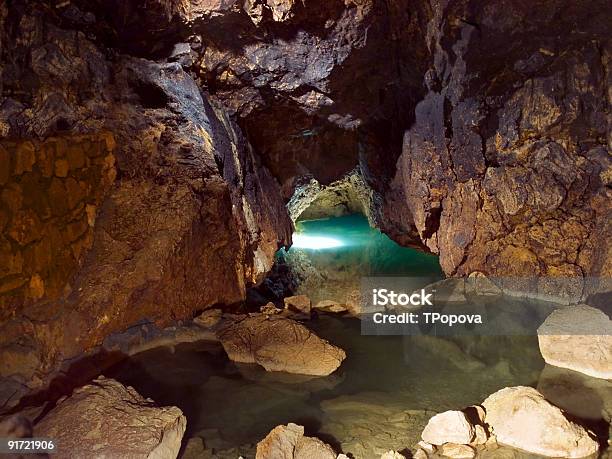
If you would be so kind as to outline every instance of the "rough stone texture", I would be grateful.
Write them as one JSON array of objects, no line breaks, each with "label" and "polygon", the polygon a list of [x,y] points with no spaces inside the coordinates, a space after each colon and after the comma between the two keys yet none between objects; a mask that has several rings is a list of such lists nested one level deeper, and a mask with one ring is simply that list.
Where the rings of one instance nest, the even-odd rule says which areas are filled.
[{"label": "rough stone texture", "polygon": [[612,380],[606,380],[587,376],[581,373],[547,364],[541,372],[537,386],[538,391],[543,394],[546,399],[563,410],[585,420],[598,420],[602,419],[612,425]]},{"label": "rough stone texture", "polygon": [[[18,153],[0,148],[0,192],[13,207],[0,206],[0,269],[12,272],[0,281],[0,296],[11,295],[10,306],[0,311],[0,348],[11,364],[1,370],[0,406],[11,405],[26,392],[41,388],[58,363],[100,343],[105,336],[143,320],[164,324],[210,307],[242,301],[245,287],[261,279],[279,245],[290,243],[291,224],[283,205],[306,180],[315,179],[322,187],[341,179],[357,167],[381,229],[402,244],[420,246],[439,254],[443,269],[451,276],[479,271],[487,275],[610,276],[611,192],[609,112],[610,6],[602,0],[552,0],[537,4],[509,1],[295,0],[79,0],[66,2],[42,1],[3,2],[0,6],[1,81],[0,136],[21,147]],[[46,138],[96,138],[107,133],[113,137],[116,177],[102,204],[85,210],[88,224],[94,215],[93,240],[81,240],[65,272],[58,268],[51,276],[67,281],[58,289],[19,252],[43,242],[49,223],[27,204],[14,215],[19,198],[15,187],[44,172],[33,149]],[[87,167],[78,155],[65,151],[52,166],[53,180],[35,184],[34,195],[61,183],[74,192],[73,173]],[[336,209],[339,202],[327,196],[318,212]],[[82,229],[83,220],[70,227],[73,236]],[[92,191],[100,183],[90,176]],[[355,202],[350,192],[341,201]],[[98,201],[89,194],[80,201]],[[37,235],[38,222],[46,230]]]},{"label": "rough stone texture", "polygon": [[323,376],[329,375],[338,368],[346,356],[345,352],[341,349],[320,338],[304,326],[290,319],[276,316],[256,315],[241,319],[219,331],[218,336],[230,359],[236,362],[247,363],[256,363],[262,366],[268,371],[280,371],[299,374]]},{"label": "rough stone texture", "polygon": [[306,295],[297,295],[293,296],[284,298],[285,308],[292,311],[309,315],[311,314],[311,302],[310,298]]},{"label": "rough stone texture", "polygon": [[44,2],[13,2],[0,5],[0,41],[19,45],[3,47],[1,66],[3,99],[0,108],[0,133],[3,139],[0,146],[0,327],[0,406],[12,406],[26,392],[41,388],[62,361],[100,344],[104,337],[144,320],[164,325],[216,304],[232,304],[244,298],[247,285],[258,282],[271,266],[276,249],[290,240],[291,223],[283,206],[280,189],[235,124],[222,109],[211,105],[193,80],[176,62],[157,62],[121,55],[105,46],[90,15],[74,5],[49,11]]},{"label": "rough stone texture", "polygon": [[426,442],[435,445],[442,445],[446,443],[469,444],[474,437],[475,432],[474,428],[468,420],[463,412],[459,411],[447,411],[438,414],[431,418],[423,431],[421,438]]},{"label": "rough stone texture", "polygon": [[406,409],[410,402],[406,401],[398,402],[396,394],[391,395],[381,392],[363,392],[356,395],[344,395],[321,402],[321,408],[324,414],[319,432],[323,435],[327,435],[339,440],[342,451],[356,458],[375,458],[392,449],[400,452],[409,446],[417,443],[421,433],[428,420],[432,415],[432,411]]},{"label": "rough stone texture", "polygon": [[[603,1],[594,3],[558,1],[535,5],[509,1],[486,2],[462,1],[432,3],[432,16],[427,25],[426,40],[432,55],[423,81],[430,91],[416,107],[416,121],[407,131],[393,187],[403,195],[405,212],[412,216],[421,239],[440,259],[441,266],[448,275],[466,275],[473,271],[502,276],[609,276],[612,270],[609,241],[612,229],[608,113],[610,100],[610,47],[605,31],[609,10]],[[388,204],[397,207],[397,199]]]},{"label": "rough stone texture", "polygon": [[316,179],[312,178],[297,185],[293,194],[287,205],[290,216],[293,221],[302,220],[309,220],[360,213],[366,216],[373,226],[380,218],[378,214],[380,207],[380,196],[366,182],[358,167],[341,179],[327,185],[320,184]]},{"label": "rough stone texture", "polygon": [[437,451],[441,456],[450,458],[459,459],[473,459],[476,455],[476,451],[468,445],[460,444],[448,443],[441,446]]},{"label": "rough stone texture", "polygon": [[505,388],[489,396],[483,403],[486,413],[485,421],[489,425],[499,444],[514,447],[529,452],[551,457],[579,458],[588,456],[597,452],[599,446],[582,427],[568,420],[560,409],[552,405],[535,389],[528,387],[519,386]]},{"label": "rough stone texture", "polygon": [[538,339],[540,350],[545,361],[552,365],[577,371],[597,378],[612,379],[612,320],[601,310],[585,305],[577,305],[559,309],[550,314],[538,329]]},{"label": "rough stone texture", "polygon": [[1,211],[3,221],[0,228],[0,321],[4,321],[20,311],[24,304],[43,299],[55,300],[61,297],[70,277],[82,262],[93,243],[94,227],[98,210],[116,177],[114,150],[116,146],[112,133],[103,133],[96,135],[51,137],[43,141],[0,141],[0,149],[6,157],[4,165],[11,174],[0,187]]},{"label": "rough stone texture", "polygon": [[276,426],[257,446],[256,459],[336,459],[336,455],[332,448],[317,438],[304,436],[304,427],[291,423],[286,426]]},{"label": "rough stone texture", "polygon": [[74,458],[79,457],[100,458],[119,457],[160,459],[177,457],[186,427],[186,420],[180,409],[173,407],[156,407],[151,399],[145,399],[130,387],[125,387],[116,381],[100,377],[91,384],[78,389],[70,396],[60,401],[35,427],[36,436],[55,439],[60,446],[54,457],[61,458]]}]

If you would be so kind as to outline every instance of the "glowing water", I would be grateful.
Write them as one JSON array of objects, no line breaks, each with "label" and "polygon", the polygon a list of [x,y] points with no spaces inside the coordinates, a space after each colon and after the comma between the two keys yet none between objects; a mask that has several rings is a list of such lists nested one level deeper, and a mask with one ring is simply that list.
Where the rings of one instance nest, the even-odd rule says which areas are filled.
[{"label": "glowing water", "polygon": [[443,275],[436,256],[417,250],[400,246],[378,230],[369,226],[367,219],[362,214],[310,221],[298,222],[293,245],[288,251],[281,249],[277,255],[280,262],[286,263],[299,281],[296,293],[308,295],[313,301],[332,300],[344,303],[359,287],[363,276],[392,276],[427,277],[431,282],[441,279]]},{"label": "glowing water", "polygon": [[321,236],[313,236],[301,234],[297,234],[293,236],[293,248],[300,248],[318,250],[334,248],[340,247],[344,244],[341,240],[329,237]]}]

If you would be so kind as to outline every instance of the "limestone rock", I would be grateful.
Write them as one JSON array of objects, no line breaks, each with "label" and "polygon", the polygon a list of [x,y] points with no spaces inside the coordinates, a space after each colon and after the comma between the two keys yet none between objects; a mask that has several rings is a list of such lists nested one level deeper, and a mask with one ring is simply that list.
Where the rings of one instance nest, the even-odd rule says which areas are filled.
[{"label": "limestone rock", "polygon": [[446,443],[438,448],[437,452],[442,456],[445,457],[457,459],[470,459],[474,458],[476,453],[474,449],[467,445],[462,444]]},{"label": "limestone rock", "polygon": [[247,363],[256,363],[262,366],[268,371],[280,371],[299,374],[323,376],[329,375],[338,368],[346,356],[345,352],[341,349],[320,338],[304,326],[290,319],[277,316],[256,315],[242,319],[220,330],[217,335],[230,359],[236,362]]},{"label": "limestone rock", "polygon": [[311,312],[311,303],[310,298],[306,295],[297,295],[293,296],[284,298],[285,308],[291,311],[304,314],[309,316]]},{"label": "limestone rock", "polygon": [[471,442],[476,445],[481,445],[486,443],[488,439],[488,434],[485,428],[481,425],[476,425],[474,426],[475,432],[474,440]]},{"label": "limestone rock", "polygon": [[474,428],[470,423],[464,413],[460,411],[447,411],[438,414],[431,418],[423,431],[422,436],[423,441],[435,445],[441,445],[447,443],[467,444],[471,442],[474,437]]},{"label": "limestone rock", "polygon": [[538,330],[538,339],[541,353],[545,361],[552,365],[577,371],[593,377],[605,379],[612,379],[612,320],[602,311],[584,304],[582,305],[570,306],[554,311],[544,322]]},{"label": "limestone rock", "polygon": [[220,309],[210,309],[205,311],[195,318],[194,319],[194,323],[204,328],[212,328],[218,324],[222,320],[223,311]]},{"label": "limestone rock", "polygon": [[599,420],[604,419],[607,423],[612,423],[612,381],[590,377],[582,373],[546,364],[539,377],[537,389],[549,401],[571,415],[581,419]]},{"label": "limestone rock", "polygon": [[533,453],[551,457],[579,458],[588,456],[598,451],[598,444],[589,435],[584,428],[568,420],[560,409],[546,401],[538,391],[530,387],[519,386],[502,389],[488,397],[483,403],[486,413],[486,420],[499,444],[509,446]]},{"label": "limestone rock", "polygon": [[152,400],[143,398],[132,387],[125,387],[114,380],[100,377],[91,384],[75,390],[72,395],[60,401],[35,427],[36,436],[55,439],[61,447],[54,456],[58,458],[88,457],[93,458],[123,457],[144,458],[175,458],[180,450],[182,438],[186,428],[186,420],[180,409],[173,407],[156,407]]},{"label": "limestone rock", "polygon": [[333,300],[322,300],[313,305],[314,309],[332,313],[342,313],[347,311],[346,307],[338,302]]},{"label": "limestone rock", "polygon": [[282,312],[282,310],[276,307],[274,303],[270,302],[260,308],[260,311],[262,314],[271,315],[277,314]]},{"label": "limestone rock", "polygon": [[331,447],[317,438],[304,436],[304,427],[290,422],[287,426],[281,425],[276,427],[261,441],[257,445],[256,459],[336,459],[336,454]]}]

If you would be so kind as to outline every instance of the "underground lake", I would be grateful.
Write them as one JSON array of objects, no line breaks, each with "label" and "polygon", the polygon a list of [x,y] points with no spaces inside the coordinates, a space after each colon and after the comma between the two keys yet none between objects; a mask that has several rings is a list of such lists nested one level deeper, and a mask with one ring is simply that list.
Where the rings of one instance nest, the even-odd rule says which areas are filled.
[{"label": "underground lake", "polygon": [[[356,459],[374,458],[389,450],[403,451],[409,458],[411,446],[417,444],[424,427],[435,413],[481,403],[489,394],[508,386],[529,386],[537,388],[595,431],[603,443],[607,435],[607,427],[601,416],[602,400],[609,396],[609,387],[579,373],[546,365],[540,354],[537,336],[525,334],[508,336],[362,336],[359,318],[322,311],[303,323],[319,336],[344,349],[348,357],[332,375],[319,377],[266,371],[258,365],[232,362],[219,342],[203,341],[165,345],[136,354],[107,370],[104,374],[134,388],[141,394],[161,404],[179,407],[187,418],[187,429],[181,455],[186,458],[208,457],[221,458],[254,457],[256,445],[274,427],[292,422],[304,426],[308,435],[314,435]],[[305,264],[326,277],[307,284],[301,292],[324,301],[331,293],[344,294],[357,286],[361,276],[400,274],[438,279],[443,277],[435,256],[413,249],[400,247],[369,224],[361,214],[297,223],[298,244],[287,251],[281,249],[277,262],[292,263],[291,257],[297,255],[299,268]],[[481,457],[535,458],[543,456],[499,448]],[[510,298],[503,307],[513,308],[521,302]]]}]

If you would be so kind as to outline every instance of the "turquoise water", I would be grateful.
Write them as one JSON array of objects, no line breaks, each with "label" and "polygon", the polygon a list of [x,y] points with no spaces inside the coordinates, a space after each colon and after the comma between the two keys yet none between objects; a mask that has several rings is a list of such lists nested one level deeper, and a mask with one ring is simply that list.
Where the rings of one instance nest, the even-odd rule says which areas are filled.
[{"label": "turquoise water", "polygon": [[339,241],[340,245],[329,249],[303,248],[291,247],[287,253],[281,248],[281,256],[299,251],[308,255],[315,265],[322,264],[326,268],[342,267],[353,262],[352,270],[362,275],[381,276],[433,276],[444,277],[436,256],[411,248],[401,247],[377,229],[370,227],[368,221],[363,215],[354,214],[345,216],[326,219],[297,222],[295,236],[304,235],[312,237],[330,238]]},{"label": "turquoise water", "polygon": [[370,276],[398,276],[428,278],[425,284],[433,282],[444,277],[438,261],[438,257],[412,248],[401,247],[377,229],[370,227],[366,218],[361,214],[326,219],[298,222],[294,236],[294,245],[287,251],[281,249],[277,254],[278,262],[286,264],[296,280],[297,286],[294,293],[308,295],[313,302],[324,300],[332,300],[342,303],[350,302],[350,298],[360,287],[362,278]]}]

